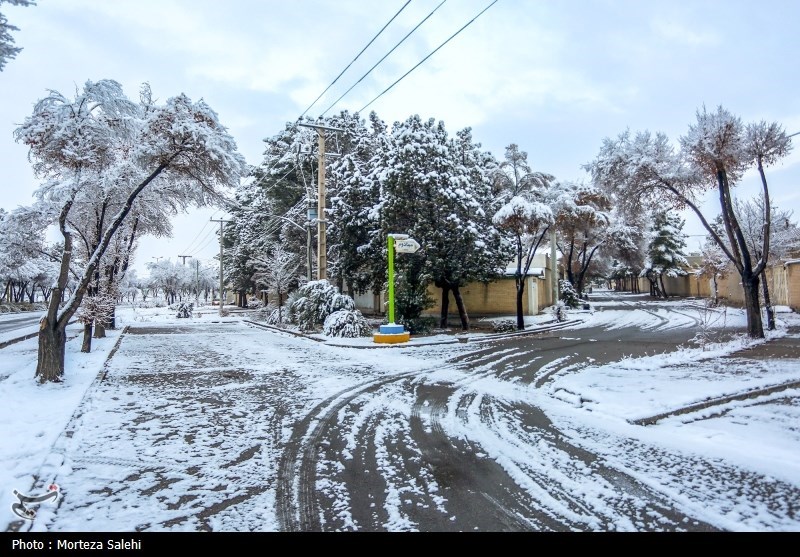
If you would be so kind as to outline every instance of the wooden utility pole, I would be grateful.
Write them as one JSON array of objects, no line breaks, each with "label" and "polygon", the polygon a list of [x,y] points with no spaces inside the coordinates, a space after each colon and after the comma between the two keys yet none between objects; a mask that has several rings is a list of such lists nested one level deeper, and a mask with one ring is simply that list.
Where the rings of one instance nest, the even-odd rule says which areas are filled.
[{"label": "wooden utility pole", "polygon": [[195,260],[196,266],[195,291],[195,299],[199,306],[199,260],[197,259]]},{"label": "wooden utility pole", "polygon": [[556,253],[556,231],[554,223],[551,227],[551,235],[550,242],[551,252],[550,256],[551,268],[551,285],[552,304],[554,307],[557,303],[559,298],[558,273],[558,267]]},{"label": "wooden utility pole", "polygon": [[187,255],[178,255],[177,257],[182,259],[182,264],[185,265],[185,262],[187,258],[191,258],[193,256]]},{"label": "wooden utility pole", "polygon": [[325,211],[326,205],[325,176],[325,131],[344,131],[340,128],[336,128],[314,124],[299,123],[300,126],[314,128],[318,134],[319,153],[318,156],[318,181],[317,204],[318,243],[317,250],[317,280],[322,280],[327,278],[327,262],[326,229]]},{"label": "wooden utility pole", "polygon": [[229,222],[229,220],[219,219],[213,219],[212,217],[211,222],[220,222],[220,252],[219,256],[220,260],[220,278],[219,301],[219,314],[222,318],[223,310],[223,292],[224,288],[223,279],[223,224]]}]

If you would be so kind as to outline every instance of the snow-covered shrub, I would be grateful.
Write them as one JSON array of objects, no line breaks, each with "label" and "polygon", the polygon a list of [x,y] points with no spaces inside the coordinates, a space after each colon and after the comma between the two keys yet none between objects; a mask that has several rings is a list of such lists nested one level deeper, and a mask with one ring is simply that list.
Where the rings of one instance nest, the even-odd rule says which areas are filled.
[{"label": "snow-covered shrub", "polygon": [[249,299],[247,305],[248,309],[253,309],[255,310],[263,308],[265,304],[264,304],[262,300],[255,298],[257,299]]},{"label": "snow-covered shrub", "polygon": [[516,321],[511,319],[503,319],[501,320],[493,321],[492,324],[493,331],[497,333],[504,332],[512,332],[517,330]]},{"label": "snow-covered shrub", "polygon": [[176,317],[180,318],[191,318],[194,307],[192,302],[180,302],[169,307],[177,311]]},{"label": "snow-covered shrub", "polygon": [[691,340],[705,352],[707,345],[720,341],[727,329],[727,306],[718,306],[718,301],[709,298],[698,311],[699,315],[698,324],[698,329],[695,335]]},{"label": "snow-covered shrub", "polygon": [[415,335],[420,334],[426,334],[432,331],[438,321],[435,317],[427,316],[421,316],[409,319],[401,316],[398,320],[397,318],[398,323],[403,325],[408,332]]},{"label": "snow-covered shrub", "polygon": [[269,318],[270,314],[275,308],[275,306],[271,304],[262,307],[253,312],[252,319],[256,321],[265,321]]},{"label": "snow-covered shrub", "polygon": [[331,337],[354,338],[372,335],[372,328],[364,316],[357,310],[339,310],[330,314],[325,320],[323,326],[323,334]]},{"label": "snow-covered shrub", "polygon": [[582,303],[576,291],[571,283],[567,280],[561,279],[563,280],[559,280],[559,288],[561,301],[562,301],[570,308],[578,308]]},{"label": "snow-covered shrub", "polygon": [[292,322],[298,325],[301,330],[310,331],[324,324],[326,318],[331,314],[340,310],[355,310],[355,303],[350,296],[339,293],[338,289],[327,281],[323,280],[309,282],[297,290],[297,298],[292,302],[290,313],[293,317]]},{"label": "snow-covered shrub", "polygon": [[279,325],[283,325],[289,322],[287,316],[287,307],[283,306],[280,308],[273,306],[269,312],[268,316],[266,318],[266,324],[275,326]]},{"label": "snow-covered shrub", "polygon": [[564,301],[560,300],[558,302],[549,308],[551,313],[557,322],[562,322],[566,320],[568,312],[568,306]]}]

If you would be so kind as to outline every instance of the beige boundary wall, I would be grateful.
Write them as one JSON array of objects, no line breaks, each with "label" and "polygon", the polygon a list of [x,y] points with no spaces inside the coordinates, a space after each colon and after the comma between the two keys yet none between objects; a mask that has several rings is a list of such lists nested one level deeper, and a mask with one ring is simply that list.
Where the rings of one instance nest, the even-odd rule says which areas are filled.
[{"label": "beige boundary wall", "polygon": [[[790,260],[767,268],[766,273],[772,306],[787,306],[796,311],[800,311],[800,260]],[[666,277],[664,281],[668,296],[711,298],[713,291],[712,281],[708,278],[697,276],[694,272],[682,277]],[[733,266],[729,266],[727,273],[723,278],[717,280],[718,295],[720,299],[731,305],[744,306],[744,293],[738,273]],[[649,292],[649,280],[640,277],[639,282],[640,291],[644,293]]]},{"label": "beige boundary wall", "polygon": [[[482,316],[501,315],[516,316],[516,288],[514,276],[506,276],[487,283],[477,282],[468,284],[460,289],[468,315]],[[533,263],[533,267],[544,269],[544,277],[527,276],[523,298],[523,315],[536,315],[552,304],[552,275],[549,262],[549,257],[538,255]],[[354,299],[357,309],[370,314],[385,314],[387,300],[385,292],[379,298],[370,293],[363,295],[355,295]],[[435,304],[423,314],[439,316],[441,306],[442,290],[432,285],[427,289]],[[448,311],[450,315],[458,315],[458,310],[452,293],[450,293]]]},{"label": "beige boundary wall", "polygon": [[[470,283],[460,289],[465,306],[468,315],[482,316],[495,315],[516,315],[516,285],[514,277],[504,277],[488,283]],[[529,276],[526,280],[523,296],[523,315],[536,315],[547,306],[551,304],[546,279]],[[424,313],[427,315],[440,315],[442,290],[431,285],[428,290],[430,295],[437,303]],[[449,302],[448,311],[450,315],[457,315],[458,311],[452,291],[449,295]]]},{"label": "beige boundary wall", "polygon": [[[516,285],[514,276],[505,276],[487,283],[476,282],[468,284],[460,289],[467,313],[471,316],[516,316]],[[523,315],[537,315],[547,307],[553,304],[552,287],[553,273],[551,272],[550,259],[548,255],[540,253],[533,260],[531,269],[536,268],[544,271],[541,278],[531,275],[527,277],[523,294]],[[434,306],[425,312],[426,315],[439,315],[441,306],[441,289],[430,285],[429,292],[436,302]],[[458,315],[458,310],[453,296],[450,292],[448,311],[449,315]]]}]

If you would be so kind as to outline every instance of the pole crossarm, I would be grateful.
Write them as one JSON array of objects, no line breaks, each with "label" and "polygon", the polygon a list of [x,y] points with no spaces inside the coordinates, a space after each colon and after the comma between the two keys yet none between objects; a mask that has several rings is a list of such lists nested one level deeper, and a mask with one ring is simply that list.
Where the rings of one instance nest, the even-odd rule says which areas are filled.
[{"label": "pole crossarm", "polygon": [[314,128],[318,130],[337,131],[344,131],[344,129],[316,124],[298,123],[298,125],[303,127]]}]

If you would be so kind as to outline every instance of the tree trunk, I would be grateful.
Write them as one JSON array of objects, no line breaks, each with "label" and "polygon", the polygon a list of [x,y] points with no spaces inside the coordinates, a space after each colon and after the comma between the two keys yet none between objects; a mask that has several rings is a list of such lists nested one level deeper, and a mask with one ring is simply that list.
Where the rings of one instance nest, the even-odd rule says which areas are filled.
[{"label": "tree trunk", "polygon": [[39,378],[39,383],[54,382],[61,382],[63,378],[65,365],[65,325],[59,326],[56,320],[45,316],[41,322],[38,340],[38,361],[35,376]]},{"label": "tree trunk", "polygon": [[654,279],[648,274],[646,277],[649,283],[650,292],[650,296],[653,297],[658,297],[658,288],[656,283]]},{"label": "tree trunk", "polygon": [[717,275],[715,272],[712,278],[712,285],[713,289],[712,296],[712,303],[715,308],[718,305],[719,301]]},{"label": "tree trunk", "polygon": [[762,272],[762,288],[764,299],[764,304],[766,311],[768,327],[768,330],[775,330],[776,328],[774,309],[772,306],[769,291],[769,289],[766,277],[766,270]]},{"label": "tree trunk", "polygon": [[759,275],[747,277],[742,276],[742,283],[744,291],[744,298],[747,317],[747,322],[748,336],[752,338],[764,338],[763,324],[760,307],[759,298]]},{"label": "tree trunk", "polygon": [[525,328],[523,310],[523,299],[525,282],[523,278],[518,277],[517,282],[516,303],[517,325],[517,330],[522,330]]},{"label": "tree trunk", "polygon": [[92,331],[93,327],[91,322],[84,324],[83,339],[82,345],[81,352],[87,353],[91,352],[91,347]]},{"label": "tree trunk", "polygon": [[106,328],[105,323],[99,320],[96,320],[94,328],[94,338],[105,338],[106,336],[105,332]]},{"label": "tree trunk", "polygon": [[116,307],[115,305],[112,309],[111,314],[107,323],[106,324],[106,328],[113,330],[116,329]]},{"label": "tree trunk", "polygon": [[452,289],[458,310],[462,328],[463,331],[469,331],[469,320],[465,306],[458,286],[453,286]]},{"label": "tree trunk", "polygon": [[668,298],[668,294],[665,287],[663,275],[662,273],[660,276],[659,274],[659,279],[662,297],[666,299]]},{"label": "tree trunk", "polygon": [[442,286],[440,318],[439,329],[446,329],[448,326],[449,300],[449,294],[450,290],[449,286]]}]

